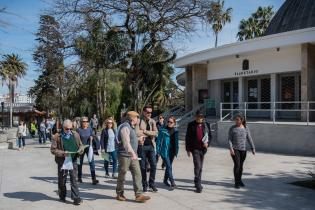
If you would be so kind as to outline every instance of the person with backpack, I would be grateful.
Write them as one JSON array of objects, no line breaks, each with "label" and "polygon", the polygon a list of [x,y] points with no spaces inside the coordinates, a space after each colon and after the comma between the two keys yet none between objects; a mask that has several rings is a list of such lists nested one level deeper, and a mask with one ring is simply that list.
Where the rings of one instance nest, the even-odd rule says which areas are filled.
[{"label": "person with backpack", "polygon": [[238,189],[241,187],[245,187],[245,185],[242,180],[243,168],[244,160],[245,162],[247,152],[246,147],[246,143],[248,142],[251,148],[252,154],[255,155],[255,148],[249,129],[246,125],[246,121],[244,117],[240,115],[236,115],[234,118],[235,124],[229,129],[228,138],[230,152],[234,165],[234,170],[233,168],[235,183],[235,188]]},{"label": "person with backpack", "polygon": [[[96,136],[93,133],[93,131],[91,127],[89,127],[89,121],[87,117],[82,117],[82,122],[81,127],[77,129],[77,131],[81,139],[83,145],[89,146],[85,148],[84,152],[80,157],[80,163],[78,167],[78,182],[82,183],[82,170],[84,158],[85,154],[88,158],[92,180],[92,184],[95,185],[99,183],[99,182],[96,178],[95,166],[94,157],[94,153],[97,154]],[[93,149],[93,154],[88,154],[90,153],[90,149],[91,145]],[[91,158],[88,157],[91,155]]]},{"label": "person with backpack", "polygon": [[201,180],[203,167],[204,157],[210,144],[212,137],[209,123],[205,122],[205,120],[204,115],[200,112],[198,110],[195,116],[195,120],[189,123],[187,127],[185,142],[186,150],[189,158],[192,154],[194,166],[194,182],[196,190],[194,191],[197,193],[201,193],[203,189],[203,187],[201,184]]},{"label": "person with backpack", "polygon": [[112,168],[113,170],[112,174],[112,178],[117,178],[117,173],[116,175],[117,167],[117,150],[116,152],[117,146],[117,142],[116,140],[117,136],[116,132],[117,133],[116,129],[114,129],[114,121],[110,118],[108,119],[107,119],[105,123],[105,127],[102,131],[100,140],[101,148],[101,152],[108,157],[104,159],[105,178],[110,178],[109,171],[109,158],[111,158],[113,162]]},{"label": "person with backpack", "polygon": [[167,186],[171,188],[169,189],[173,191],[176,186],[174,179],[173,174],[172,166],[174,158],[177,157],[179,149],[179,142],[178,131],[175,127],[176,123],[176,121],[175,117],[171,116],[168,120],[166,128],[162,128],[160,129],[156,144],[156,148],[157,154],[161,156],[166,167],[163,183]]}]

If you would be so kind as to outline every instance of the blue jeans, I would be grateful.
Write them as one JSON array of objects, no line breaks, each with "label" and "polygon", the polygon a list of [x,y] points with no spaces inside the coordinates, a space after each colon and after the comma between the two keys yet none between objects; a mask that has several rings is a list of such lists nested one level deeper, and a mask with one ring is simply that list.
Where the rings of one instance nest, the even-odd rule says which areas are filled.
[{"label": "blue jeans", "polygon": [[169,151],[169,153],[168,157],[164,158],[162,158],[165,164],[165,169],[164,182],[168,182],[168,180],[172,183],[170,184],[174,184],[174,179],[172,169],[172,164],[175,157],[175,154],[173,152]]},{"label": "blue jeans", "polygon": [[141,158],[140,163],[142,178],[143,189],[148,187],[147,177],[147,173],[146,171],[147,169],[146,165],[147,159],[150,165],[150,169],[149,186],[155,186],[156,165],[156,157],[155,150],[153,146],[139,146],[138,151],[138,156]]},{"label": "blue jeans", "polygon": [[[117,170],[117,151],[112,151],[114,152],[108,152],[108,153],[111,158],[113,162],[113,174],[115,174]],[[107,176],[109,173],[109,161],[105,160],[104,161],[104,166],[106,174]]]},{"label": "blue jeans", "polygon": [[20,149],[22,146],[25,147],[25,137],[22,136],[18,138],[18,145]]},{"label": "blue jeans", "polygon": [[[85,148],[84,152],[80,157],[80,164],[78,166],[78,178],[82,178],[82,168],[85,154],[88,158],[89,148],[88,146],[87,148]],[[90,170],[92,179],[95,179],[96,178],[95,171],[94,155],[93,153],[93,157],[91,162],[89,162]]]},{"label": "blue jeans", "polygon": [[41,144],[42,143],[46,143],[46,139],[47,139],[45,130],[44,132],[40,131],[39,132],[39,143]]}]

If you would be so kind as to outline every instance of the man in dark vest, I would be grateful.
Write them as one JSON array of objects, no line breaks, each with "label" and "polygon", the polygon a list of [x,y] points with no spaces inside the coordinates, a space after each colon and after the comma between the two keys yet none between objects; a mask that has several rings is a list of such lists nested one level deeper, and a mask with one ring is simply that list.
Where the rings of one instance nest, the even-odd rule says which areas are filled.
[{"label": "man in dark vest", "polygon": [[189,123],[187,129],[185,141],[186,147],[186,151],[189,158],[192,153],[193,158],[194,168],[194,176],[195,176],[194,180],[196,191],[194,192],[201,193],[203,188],[201,184],[201,178],[204,159],[204,155],[206,154],[208,146],[209,146],[212,138],[211,136],[211,132],[209,123],[205,122],[205,120],[203,114],[198,111],[195,116],[195,120]]},{"label": "man in dark vest", "polygon": [[[56,133],[53,137],[51,147],[51,153],[55,156],[55,160],[58,166],[58,189],[59,197],[62,202],[66,202],[66,192],[67,194],[66,184],[68,173],[70,177],[71,191],[71,197],[73,200],[74,205],[81,205],[82,201],[79,195],[79,192],[77,180],[77,173],[78,168],[77,163],[77,159],[80,155],[76,152],[79,152],[82,144],[79,136],[77,132],[72,131],[73,127],[71,120],[65,120],[63,124],[63,131],[60,133]],[[73,167],[67,168],[65,166],[65,159],[70,160],[70,164]],[[80,152],[83,153],[83,148]]]},{"label": "man in dark vest", "polygon": [[124,189],[125,175],[129,169],[131,173],[133,178],[133,184],[135,195],[135,200],[138,202],[146,202],[151,197],[143,195],[141,188],[141,173],[138,156],[137,157],[138,139],[135,129],[136,124],[137,126],[139,114],[133,111],[127,112],[127,120],[119,127],[118,132],[118,156],[119,168],[116,191],[117,195],[116,199],[119,201],[126,201],[126,197],[124,195]]}]

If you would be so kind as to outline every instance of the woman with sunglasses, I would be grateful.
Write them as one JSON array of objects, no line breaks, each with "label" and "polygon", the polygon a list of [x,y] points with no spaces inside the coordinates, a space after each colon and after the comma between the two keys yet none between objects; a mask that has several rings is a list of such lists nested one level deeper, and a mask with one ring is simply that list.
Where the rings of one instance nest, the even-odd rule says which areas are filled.
[{"label": "woman with sunglasses", "polygon": [[255,147],[249,130],[247,126],[246,125],[246,121],[244,117],[240,115],[236,115],[234,118],[235,124],[229,130],[228,140],[230,147],[230,153],[234,163],[234,172],[235,184],[235,188],[238,189],[241,187],[245,187],[244,183],[242,181],[243,165],[246,158],[246,143],[248,142],[251,148],[253,156],[254,154],[255,156]]},{"label": "woman with sunglasses", "polygon": [[[90,145],[92,144],[94,150],[96,146],[94,145],[96,144],[94,140],[95,136],[91,127],[89,127],[89,121],[87,117],[83,117],[82,120],[82,125],[81,127],[77,129],[78,134],[79,134],[83,145]],[[78,182],[82,183],[82,168],[85,154],[87,157],[89,153],[89,147],[86,147],[83,154],[80,157],[80,164],[78,168]],[[92,184],[95,185],[99,183],[99,182],[96,178],[95,167],[94,158],[94,154],[92,158],[92,159],[89,163],[92,180]]]},{"label": "woman with sunglasses", "polygon": [[[102,131],[101,136],[100,142],[101,146],[101,152],[103,153],[107,153],[112,160],[113,162],[113,168],[112,178],[116,179],[117,177],[116,173],[117,165],[117,150],[116,152],[117,147],[117,143],[116,139],[117,135],[116,134],[116,130],[114,127],[114,121],[111,119],[113,118],[110,118],[106,120],[105,127]],[[110,178],[109,171],[109,160],[107,159],[104,160],[105,176],[106,178]]]},{"label": "woman with sunglasses", "polygon": [[173,175],[172,166],[172,164],[174,159],[178,154],[179,148],[178,131],[175,127],[176,123],[176,121],[175,117],[171,116],[168,120],[167,125],[166,127],[161,129],[158,136],[156,144],[157,152],[162,158],[165,164],[166,168],[164,177],[164,181],[163,181],[166,186],[170,187],[170,190],[174,190],[175,186],[176,187]]}]

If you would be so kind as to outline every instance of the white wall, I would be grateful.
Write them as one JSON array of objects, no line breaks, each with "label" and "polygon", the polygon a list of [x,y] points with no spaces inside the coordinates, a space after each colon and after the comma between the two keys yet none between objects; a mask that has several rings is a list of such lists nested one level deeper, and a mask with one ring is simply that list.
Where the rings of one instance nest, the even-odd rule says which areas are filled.
[{"label": "white wall", "polygon": [[259,51],[251,54],[246,55],[242,55],[238,58],[234,57],[223,58],[209,61],[208,68],[208,72],[207,76],[208,80],[212,80],[230,78],[237,78],[241,76],[235,74],[235,72],[247,72],[242,70],[242,62],[245,58],[249,60],[249,71],[254,70],[258,70],[258,73],[251,74],[247,76],[261,75],[275,73],[301,71],[301,45],[289,46],[291,47],[280,48],[280,51],[276,51],[276,49],[271,49]]},{"label": "white wall", "polygon": [[[300,155],[315,156],[315,141],[314,137],[315,135],[315,131],[314,126],[298,125],[278,125],[259,123],[248,123],[249,128],[255,145],[258,152],[265,152],[280,153],[294,155]],[[224,122],[219,122],[217,130],[217,140],[216,144],[228,148],[228,132],[230,127],[234,123]]]}]

